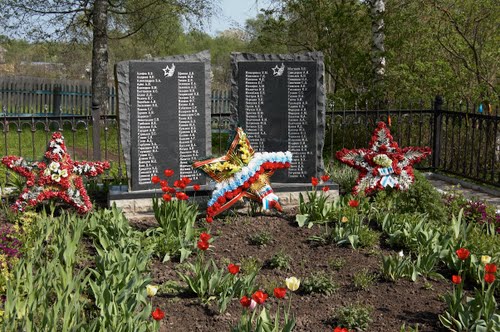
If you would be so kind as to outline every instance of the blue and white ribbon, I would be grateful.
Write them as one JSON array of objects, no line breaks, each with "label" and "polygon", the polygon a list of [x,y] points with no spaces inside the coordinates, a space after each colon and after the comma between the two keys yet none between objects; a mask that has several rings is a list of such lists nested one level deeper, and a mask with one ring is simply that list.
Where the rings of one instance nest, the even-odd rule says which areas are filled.
[{"label": "blue and white ribbon", "polygon": [[270,210],[272,207],[272,203],[273,201],[277,203],[279,203],[279,199],[277,195],[274,194],[273,190],[270,185],[266,185],[261,189],[259,190],[258,194],[261,199],[264,211],[265,210]]},{"label": "blue and white ribbon", "polygon": [[381,180],[380,181],[381,185],[384,187],[390,186],[392,188],[398,183],[397,179],[396,179],[390,175],[395,173],[392,167],[392,166],[384,168],[381,168],[378,170],[381,176],[382,175],[383,176]]}]

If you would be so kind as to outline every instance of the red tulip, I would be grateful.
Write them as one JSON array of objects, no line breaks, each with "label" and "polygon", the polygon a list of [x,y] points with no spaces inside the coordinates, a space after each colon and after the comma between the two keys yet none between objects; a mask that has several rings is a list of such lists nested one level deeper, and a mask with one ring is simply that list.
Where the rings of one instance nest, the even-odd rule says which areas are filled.
[{"label": "red tulip", "polygon": [[180,180],[186,185],[189,185],[187,184],[191,183],[191,179],[188,177],[184,177]]},{"label": "red tulip", "polygon": [[486,264],[485,267],[485,272],[488,273],[496,273],[497,269],[497,266],[494,264]]},{"label": "red tulip", "polygon": [[325,192],[327,192],[331,189],[327,186],[325,186],[321,189]]},{"label": "red tulip", "polygon": [[312,186],[316,187],[319,183],[319,182],[318,178],[314,177],[313,178],[312,176],[311,181]]},{"label": "red tulip", "polygon": [[251,298],[246,297],[248,296],[243,296],[240,300],[241,305],[244,307],[249,307],[251,304]]},{"label": "red tulip", "polygon": [[330,176],[325,174],[326,175],[322,175],[321,177],[321,179],[323,182],[327,182],[330,178]]},{"label": "red tulip", "polygon": [[193,184],[193,190],[198,191],[200,190],[200,185],[199,184],[195,184],[194,186]]},{"label": "red tulip", "polygon": [[167,202],[171,201],[172,197],[172,196],[166,193],[162,196],[163,198],[163,200]]},{"label": "red tulip", "polygon": [[206,222],[208,223],[212,223],[213,222],[213,218],[211,216],[207,216],[206,218]]},{"label": "red tulip", "polygon": [[165,313],[160,309],[157,307],[155,311],[152,312],[152,316],[157,322],[165,317]]},{"label": "red tulip", "polygon": [[151,182],[154,184],[157,184],[161,181],[160,178],[156,175],[151,178]]},{"label": "red tulip", "polygon": [[274,288],[274,296],[279,299],[281,299],[285,297],[286,293],[286,288],[277,287],[279,288]]},{"label": "red tulip", "polygon": [[452,275],[452,282],[455,284],[460,284],[462,281],[461,276],[459,275]]},{"label": "red tulip", "polygon": [[252,299],[258,304],[263,304],[268,297],[269,296],[265,293],[259,290],[252,295]]},{"label": "red tulip", "polygon": [[160,186],[163,187],[167,187],[168,186],[168,182],[165,180],[161,180],[160,182]]},{"label": "red tulip", "polygon": [[336,327],[333,332],[349,332],[347,328]]},{"label": "red tulip", "polygon": [[461,248],[457,250],[456,249],[456,253],[459,259],[462,260],[466,260],[470,255],[470,251],[465,248]]},{"label": "red tulip", "polygon": [[486,282],[490,284],[494,282],[495,278],[495,274],[491,273],[486,273],[484,279]]},{"label": "red tulip", "polygon": [[180,200],[188,200],[189,198],[189,196],[183,192],[177,192],[176,194],[176,198]]},{"label": "red tulip", "polygon": [[206,242],[208,242],[211,237],[212,236],[205,232],[202,232],[199,237],[200,240]]},{"label": "red tulip", "polygon": [[174,171],[171,169],[167,169],[165,170],[164,171],[164,175],[167,177],[172,177],[170,176],[174,175]]},{"label": "red tulip", "polygon": [[179,180],[175,180],[177,181],[174,181],[174,186],[178,188],[183,189],[187,186],[186,185],[183,181]]},{"label": "red tulip", "polygon": [[206,241],[201,241],[201,240],[197,242],[197,246],[200,250],[204,251],[208,249],[209,247],[209,243]]},{"label": "red tulip", "polygon": [[236,275],[239,272],[240,268],[239,266],[231,263],[231,264],[228,265],[228,269],[229,273],[234,274],[232,275]]},{"label": "red tulip", "polygon": [[348,204],[349,204],[349,206],[354,208],[359,206],[359,201],[355,200],[350,200]]}]

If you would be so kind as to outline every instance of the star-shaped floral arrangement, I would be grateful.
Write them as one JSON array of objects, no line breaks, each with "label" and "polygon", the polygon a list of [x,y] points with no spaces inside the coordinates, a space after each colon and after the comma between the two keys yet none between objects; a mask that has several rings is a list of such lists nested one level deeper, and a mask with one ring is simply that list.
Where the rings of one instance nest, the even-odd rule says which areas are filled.
[{"label": "star-shaped floral arrangement", "polygon": [[336,157],[342,162],[350,166],[359,170],[359,175],[353,190],[353,194],[357,194],[363,192],[368,195],[378,190],[382,190],[387,187],[391,187],[400,190],[407,190],[414,181],[413,164],[417,163],[432,153],[430,147],[408,147],[401,149],[394,140],[384,122],[379,122],[373,134],[370,144],[369,149],[364,148],[349,150],[344,148],[336,153]]},{"label": "star-shaped floral arrangement", "polygon": [[238,128],[235,137],[226,154],[220,157],[194,162],[193,167],[201,170],[217,182],[217,184],[208,203],[207,212],[207,221],[211,222],[215,216],[226,210],[232,206],[238,201],[246,197],[262,203],[264,211],[274,208],[280,211],[282,210],[278,197],[274,193],[270,183],[270,178],[276,170],[280,169],[289,168],[292,159],[292,155],[289,151],[285,152],[254,152],[246,135],[242,128]]},{"label": "star-shaped floral arrangement", "polygon": [[63,136],[58,132],[52,134],[52,136],[42,161],[29,163],[21,157],[13,156],[7,156],[2,158],[2,163],[15,172],[26,178],[26,184],[24,189],[12,207],[16,211],[24,211],[27,206],[36,206],[44,201],[58,198],[76,208],[77,212],[81,214],[85,214],[91,210],[92,204],[83,185],[81,176],[94,177],[105,172],[103,171],[110,168],[109,162],[99,162],[73,161],[67,152]]}]

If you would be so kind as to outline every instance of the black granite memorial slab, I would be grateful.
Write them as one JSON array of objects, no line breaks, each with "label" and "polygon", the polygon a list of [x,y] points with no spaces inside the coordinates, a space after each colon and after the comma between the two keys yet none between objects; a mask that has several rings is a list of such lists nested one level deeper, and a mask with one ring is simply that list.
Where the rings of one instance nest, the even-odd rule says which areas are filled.
[{"label": "black granite memorial slab", "polygon": [[300,54],[254,54],[232,53],[232,110],[235,117],[235,124],[244,128],[254,149],[261,152],[290,151],[293,155],[293,160],[291,166],[288,170],[277,172],[273,177],[273,182],[302,183],[310,183],[311,177],[323,174],[324,168],[322,153],[324,142],[325,118],[324,69],[322,53],[315,52]]},{"label": "black granite memorial slab", "polygon": [[153,189],[151,179],[153,175],[161,175],[164,169],[174,169],[176,178],[187,177],[200,184],[206,183],[206,178],[191,167],[191,162],[211,153],[210,104],[210,56],[208,52],[202,52],[197,54],[174,56],[148,61],[125,61],[118,64],[116,70],[118,84],[119,100],[120,135],[129,181],[129,189],[133,191]]}]

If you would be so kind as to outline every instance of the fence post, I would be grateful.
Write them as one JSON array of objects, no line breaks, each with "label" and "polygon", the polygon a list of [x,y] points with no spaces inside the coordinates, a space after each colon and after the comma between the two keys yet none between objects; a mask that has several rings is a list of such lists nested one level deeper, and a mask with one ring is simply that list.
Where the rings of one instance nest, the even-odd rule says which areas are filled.
[{"label": "fence post", "polygon": [[432,167],[435,171],[439,166],[440,155],[441,139],[442,110],[443,100],[442,96],[437,95],[435,98],[433,107],[434,113],[433,136],[433,152]]},{"label": "fence post", "polygon": [[57,84],[55,85],[54,85],[52,93],[53,93],[52,113],[55,116],[59,116],[61,113],[61,97],[62,99],[61,92],[61,86]]}]

